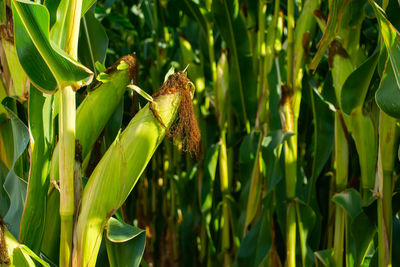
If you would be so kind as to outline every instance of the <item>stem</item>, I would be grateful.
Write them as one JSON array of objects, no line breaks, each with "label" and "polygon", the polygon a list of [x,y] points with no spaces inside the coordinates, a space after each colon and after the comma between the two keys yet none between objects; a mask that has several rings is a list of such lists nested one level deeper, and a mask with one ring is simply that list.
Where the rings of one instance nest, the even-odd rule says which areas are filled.
[{"label": "stem", "polygon": [[387,266],[391,266],[392,228],[392,175],[396,153],[397,132],[396,131],[396,120],[381,112],[380,114],[379,137],[378,174],[377,172],[378,180],[378,197],[379,195],[378,204],[378,251],[379,265],[380,267]]},{"label": "stem", "polygon": [[336,205],[335,218],[335,222],[334,243],[334,257],[335,267],[339,267],[343,266],[343,262],[344,234],[346,220],[345,217],[345,211],[340,206]]},{"label": "stem", "polygon": [[287,244],[286,242],[287,248],[287,265],[288,267],[292,267],[296,266],[296,215],[295,202],[291,201],[288,205],[287,210]]},{"label": "stem", "polygon": [[[340,111],[335,112],[335,152],[336,174],[336,192],[340,192],[346,188],[347,182],[348,171],[349,157],[348,144],[346,135],[344,127],[344,122],[342,121]],[[335,266],[340,267],[343,265],[344,234],[346,222],[346,215],[343,209],[336,204],[334,238],[334,258]]]},{"label": "stem", "polygon": [[[60,178],[60,210],[61,224],[60,247],[60,266],[71,266],[72,247],[73,235],[73,219],[75,210],[74,205],[74,178],[75,156],[75,124],[76,116],[75,89],[70,86],[65,86],[59,86],[60,92],[59,122],[60,156],[59,166]],[[64,25],[63,32],[60,34],[66,39],[64,51],[76,60],[78,53],[78,46],[79,32],[82,4],[82,0],[73,0],[68,3],[66,14],[67,20]]]},{"label": "stem", "polygon": [[60,248],[60,266],[71,266],[72,239],[73,227],[74,203],[74,177],[75,155],[75,117],[76,113],[75,106],[75,93],[70,85],[60,91],[59,129],[60,161],[59,165],[60,179],[60,207],[61,225]]},{"label": "stem", "polygon": [[228,166],[228,162],[226,144],[226,128],[224,125],[221,134],[220,146],[219,161],[219,168],[221,183],[221,191],[223,195],[223,212],[222,217],[223,215],[222,222],[222,250],[224,254],[224,266],[230,266],[230,259],[229,255],[230,243],[230,231],[229,208],[230,210],[228,197],[229,193],[229,185]]},{"label": "stem", "polygon": [[287,85],[290,89],[291,91],[293,84],[293,77],[294,55],[294,28],[295,24],[294,17],[294,0],[288,0],[288,4],[287,25]]}]

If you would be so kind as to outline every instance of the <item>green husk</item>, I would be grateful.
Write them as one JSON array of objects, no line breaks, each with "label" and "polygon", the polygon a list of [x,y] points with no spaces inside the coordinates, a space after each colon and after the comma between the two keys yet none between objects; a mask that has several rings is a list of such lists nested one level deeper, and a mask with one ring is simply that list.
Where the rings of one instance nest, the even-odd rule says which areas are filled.
[{"label": "green husk", "polygon": [[[95,266],[98,251],[100,246],[103,230],[107,221],[124,202],[141,175],[156,149],[163,139],[166,132],[166,128],[170,127],[174,121],[183,97],[182,93],[174,91],[173,88],[167,88],[160,95],[154,98],[154,102],[148,104],[136,114],[127,127],[116,139],[107,151],[93,172],[84,190],[82,197],[82,205],[77,224],[76,231],[76,242],[74,247],[73,262],[77,266]],[[170,76],[182,75],[184,74],[175,74]]]},{"label": "green husk", "polygon": [[[110,81],[106,83],[95,82],[92,86],[83,102],[79,106],[76,114],[76,139],[79,143],[81,147],[81,155],[83,160],[87,157],[98,137],[111,116],[119,104],[126,90],[126,86],[131,82],[137,67],[136,58],[130,55],[122,58],[106,71]],[[59,157],[59,146],[57,145],[54,151],[53,156],[51,170],[51,176],[52,180],[58,180],[59,175],[58,171]],[[118,70],[118,66],[123,62],[126,63],[130,66],[121,70]]]}]

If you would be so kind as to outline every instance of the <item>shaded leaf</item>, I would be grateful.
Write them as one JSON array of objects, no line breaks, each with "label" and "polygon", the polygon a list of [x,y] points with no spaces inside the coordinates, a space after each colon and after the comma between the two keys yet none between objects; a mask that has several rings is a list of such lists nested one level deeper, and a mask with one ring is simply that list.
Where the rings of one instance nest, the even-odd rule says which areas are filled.
[{"label": "shaded leaf", "polygon": [[249,120],[253,121],[256,115],[257,101],[257,94],[256,79],[254,79],[254,75],[252,58],[247,29],[243,19],[239,11],[239,1],[237,0],[231,1],[224,0],[220,1],[213,1],[212,6],[215,23],[230,50],[229,58],[231,63],[230,68],[230,85],[229,87],[232,104],[238,115],[239,114],[247,125]]},{"label": "shaded leaf", "polygon": [[253,226],[245,237],[241,243],[238,253],[238,266],[259,266],[265,260],[272,245],[271,234],[271,220],[267,211],[267,208],[271,205],[264,205],[267,206],[263,210],[260,217]]},{"label": "shaded leaf", "polygon": [[370,243],[374,237],[376,232],[376,227],[370,220],[367,215],[363,212],[361,212],[353,219],[350,225],[352,242],[355,248],[355,266],[360,266],[364,259],[368,250]]},{"label": "shaded leaf", "polygon": [[378,57],[379,53],[376,52],[370,57],[355,70],[352,72],[346,80],[342,88],[341,95],[341,103],[343,112],[349,115],[352,111],[358,107],[362,107],[373,75],[378,61]]},{"label": "shaded leaf", "polygon": [[360,194],[356,190],[351,188],[352,189],[347,189],[340,193],[335,194],[332,199],[332,201],[343,208],[349,216],[353,219],[362,211],[361,206],[362,201],[361,198]]},{"label": "shaded leaf", "polygon": [[400,118],[400,89],[397,85],[396,80],[392,66],[392,65],[387,62],[379,87],[375,95],[376,102],[380,109],[390,116],[397,118]]},{"label": "shaded leaf", "polygon": [[[31,248],[35,253],[39,253],[45,226],[47,194],[50,180],[49,170],[51,155],[51,151],[48,140],[49,138],[45,132],[44,125],[52,125],[52,104],[45,107],[45,101],[46,99],[40,91],[31,84],[29,102],[29,113],[30,145],[31,156],[30,161],[30,168],[26,200],[20,230],[19,240]],[[52,98],[52,96],[47,97]]]},{"label": "shaded leaf", "polygon": [[105,59],[109,40],[105,31],[103,27],[99,21],[95,17],[93,11],[89,11],[82,17],[81,24],[81,38],[79,38],[78,50],[78,54],[80,62],[91,69],[96,74],[96,62],[100,62],[103,63]]},{"label": "shaded leaf", "polygon": [[14,151],[14,157],[12,166],[5,180],[4,187],[10,199],[10,207],[4,217],[4,221],[9,225],[10,232],[15,236],[19,236],[20,223],[24,206],[26,194],[26,189],[27,185],[25,181],[15,173],[15,167],[17,161],[25,150],[29,141],[29,135],[27,127],[23,123],[10,108],[13,100],[10,98],[5,98],[2,102],[6,109],[11,119],[13,133]]},{"label": "shaded leaf", "polygon": [[116,219],[111,217],[108,222],[106,233],[107,237],[106,241],[107,253],[111,267],[118,266],[122,267],[126,266],[133,267],[139,266],[144,251],[146,238],[145,231],[141,229],[135,227],[121,222]]}]

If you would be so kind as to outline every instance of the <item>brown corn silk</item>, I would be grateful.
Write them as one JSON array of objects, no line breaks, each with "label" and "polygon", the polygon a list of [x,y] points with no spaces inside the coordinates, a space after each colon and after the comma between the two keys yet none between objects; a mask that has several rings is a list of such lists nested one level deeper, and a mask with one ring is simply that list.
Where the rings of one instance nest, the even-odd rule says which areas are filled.
[{"label": "brown corn silk", "polygon": [[[181,93],[181,101],[178,110],[178,115],[176,120],[167,132],[167,137],[173,138],[174,142],[181,142],[183,151],[194,154],[197,159],[200,157],[201,151],[201,137],[196,118],[194,114],[192,103],[192,98],[190,89],[193,85],[184,72],[178,72],[169,76],[167,80],[157,92],[153,94],[153,98],[163,95],[179,92]],[[166,128],[164,124],[150,103],[150,108],[157,119],[164,128]]]}]

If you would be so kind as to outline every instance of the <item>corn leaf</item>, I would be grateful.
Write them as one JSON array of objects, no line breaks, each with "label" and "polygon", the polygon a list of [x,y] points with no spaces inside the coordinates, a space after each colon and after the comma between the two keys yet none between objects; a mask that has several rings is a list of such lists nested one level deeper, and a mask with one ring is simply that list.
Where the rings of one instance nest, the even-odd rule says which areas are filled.
[{"label": "corn leaf", "polygon": [[361,170],[361,184],[362,188],[370,190],[374,187],[376,170],[377,154],[378,149],[377,144],[376,130],[370,116],[368,115],[364,115],[361,107],[360,107],[353,111],[351,118],[351,127],[353,136],[359,157],[360,166]]},{"label": "corn leaf", "polygon": [[200,5],[192,0],[184,0],[183,2],[182,9],[187,15],[195,19],[198,24],[199,24],[203,38],[207,41],[208,31],[208,22],[206,17],[202,11]]},{"label": "corn leaf", "polygon": [[146,235],[144,230],[138,228],[128,224],[119,221],[115,218],[111,217],[108,222],[106,230],[107,239],[106,240],[107,253],[109,261],[111,267],[136,267],[140,264],[144,251],[146,240]]},{"label": "corn leaf", "polygon": [[301,249],[302,260],[303,266],[308,266],[312,265],[312,259],[308,258],[309,252],[309,248],[307,244],[308,239],[311,234],[316,222],[316,215],[312,208],[304,202],[297,200],[296,203],[297,216],[299,228],[300,245]]},{"label": "corn leaf", "polygon": [[361,206],[361,197],[359,193],[355,189],[351,188],[352,189],[347,189],[342,192],[338,193],[333,196],[332,201],[334,202],[345,210],[348,215],[353,219],[362,211]]},{"label": "corn leaf", "polygon": [[60,202],[60,195],[58,189],[52,188],[48,195],[47,199],[46,214],[45,223],[44,227],[45,229],[42,240],[45,240],[45,242],[42,242],[40,250],[41,250],[41,254],[45,255],[50,261],[55,262],[59,262],[60,235],[60,216],[59,212]]},{"label": "corn leaf", "polygon": [[91,69],[96,75],[96,62],[104,62],[108,45],[109,40],[105,31],[101,24],[95,17],[93,11],[89,11],[82,17],[81,24],[81,37],[79,38],[78,51],[79,58],[80,62]]},{"label": "corn leaf", "polygon": [[376,68],[378,61],[378,53],[375,53],[367,59],[361,66],[354,70],[346,80],[343,86],[341,93],[341,103],[343,112],[349,115],[355,109],[362,106],[364,102],[371,80]]},{"label": "corn leaf", "polygon": [[10,116],[12,126],[13,134],[14,152],[13,163],[10,170],[5,179],[4,187],[10,199],[10,207],[4,217],[4,221],[9,225],[9,230],[13,235],[18,236],[19,234],[20,223],[25,201],[27,182],[16,174],[15,169],[16,169],[18,160],[24,152],[29,142],[29,135],[27,127],[23,123],[17,116],[11,108],[12,102],[12,98],[5,98],[2,102]]},{"label": "corn leaf", "polygon": [[33,259],[45,267],[50,267],[48,263],[43,260],[39,257],[31,250],[26,246],[18,243],[17,241],[11,233],[6,229],[5,230],[5,236],[4,234],[5,241],[7,245],[7,251],[9,256],[10,262],[10,266],[33,266],[31,267],[37,266],[33,260]]},{"label": "corn leaf", "polygon": [[271,222],[266,210],[269,205],[265,205],[265,203],[271,202],[272,198],[270,197],[264,200],[264,207],[263,211],[258,219],[247,235],[246,235],[241,243],[238,253],[238,262],[239,266],[259,266],[264,261],[267,256],[272,244],[270,226],[271,228]]},{"label": "corn leaf", "polygon": [[[44,125],[50,125],[52,121],[51,105],[45,105],[46,97],[37,89],[31,84],[29,102],[29,119],[31,158],[31,163],[30,176],[28,182],[27,194],[24,211],[21,224],[19,240],[37,253],[39,253],[43,234],[45,229],[46,206],[49,183],[49,170],[51,154],[49,137],[45,130]],[[48,101],[51,101],[52,96],[48,96]]]},{"label": "corn leaf", "polygon": [[390,116],[397,118],[400,118],[400,90],[396,82],[396,79],[392,65],[388,62],[387,62],[381,81],[380,85],[375,95],[376,102],[380,109]]},{"label": "corn leaf", "polygon": [[93,74],[88,69],[71,58],[64,53],[58,48],[52,45],[49,36],[49,13],[45,6],[31,2],[25,2],[12,0],[12,6],[14,17],[14,25],[15,43],[18,55],[21,65],[32,82],[40,89],[45,92],[54,93],[60,85],[71,85],[75,88],[78,88],[82,82],[89,83]]},{"label": "corn leaf", "polygon": [[239,1],[218,0],[212,2],[212,6],[215,23],[222,36],[227,43],[227,45],[230,50],[230,59],[231,63],[230,76],[230,95],[233,107],[247,124],[249,120],[254,121],[257,105],[257,91],[256,80],[253,75],[254,75],[251,51],[249,42],[249,38],[245,23],[239,11]]},{"label": "corn leaf", "polygon": [[392,66],[393,72],[395,79],[398,88],[400,88],[400,36],[398,31],[390,22],[386,17],[385,13],[379,5],[373,1],[369,0],[370,3],[374,10],[376,16],[378,20],[380,27],[380,35],[384,45],[385,46]]},{"label": "corn leaf", "polygon": [[350,233],[354,243],[355,257],[354,256],[355,262],[355,266],[364,266],[362,264],[368,251],[368,248],[376,233],[376,224],[372,223],[370,218],[363,212],[359,213],[351,222],[350,227]]}]

